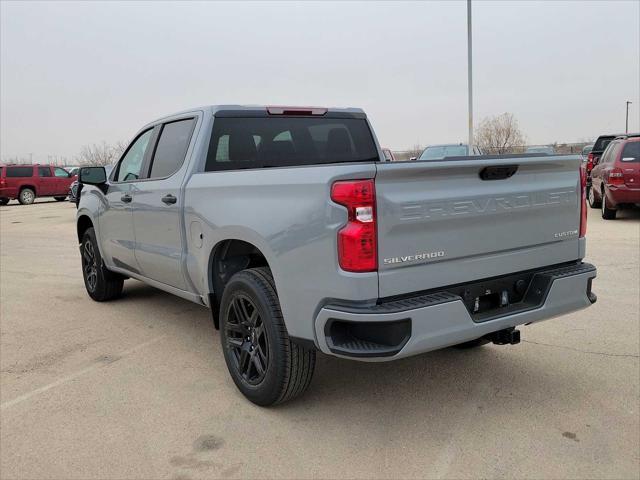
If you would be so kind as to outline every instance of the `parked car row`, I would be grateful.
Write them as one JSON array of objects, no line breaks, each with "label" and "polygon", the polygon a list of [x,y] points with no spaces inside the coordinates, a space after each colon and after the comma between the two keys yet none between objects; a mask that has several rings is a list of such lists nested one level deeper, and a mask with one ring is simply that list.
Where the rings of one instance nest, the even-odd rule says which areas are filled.
[{"label": "parked car row", "polygon": [[591,208],[600,208],[604,219],[615,219],[618,209],[640,204],[640,134],[626,134],[613,137],[609,135],[599,137],[589,155],[586,166],[586,170],[590,176],[587,193],[588,202]]},{"label": "parked car row", "polygon": [[65,200],[68,194],[70,184],[76,179],[76,175],[60,167],[36,164],[30,165],[4,164],[0,166],[0,205],[5,205],[11,200],[15,199],[24,205],[32,204],[38,197],[52,197],[59,202]]}]

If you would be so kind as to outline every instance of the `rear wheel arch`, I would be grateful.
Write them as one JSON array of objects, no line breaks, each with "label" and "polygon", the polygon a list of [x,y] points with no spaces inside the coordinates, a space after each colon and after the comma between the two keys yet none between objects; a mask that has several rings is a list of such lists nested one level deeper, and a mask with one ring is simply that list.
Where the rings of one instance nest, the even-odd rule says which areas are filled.
[{"label": "rear wheel arch", "polygon": [[234,274],[240,271],[250,268],[264,267],[270,268],[269,264],[265,255],[258,247],[251,243],[243,240],[235,239],[226,239],[216,244],[210,252],[208,266],[208,283],[209,300],[212,311],[215,328],[219,329],[219,308],[225,286]]},{"label": "rear wheel arch", "polygon": [[20,185],[19,190],[19,192],[20,192],[25,189],[29,189],[32,190],[36,196],[38,192],[37,191],[36,187],[33,185],[27,184]]},{"label": "rear wheel arch", "polygon": [[18,194],[17,198],[19,199],[22,192],[26,189],[33,191],[35,197],[37,198],[38,196],[38,192],[35,186],[27,184],[23,184],[22,186],[21,184],[18,190]]}]

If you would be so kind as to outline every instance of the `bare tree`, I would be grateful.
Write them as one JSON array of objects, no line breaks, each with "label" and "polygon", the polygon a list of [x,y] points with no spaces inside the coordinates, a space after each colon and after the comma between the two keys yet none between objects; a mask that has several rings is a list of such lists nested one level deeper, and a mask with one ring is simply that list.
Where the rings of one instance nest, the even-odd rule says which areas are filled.
[{"label": "bare tree", "polygon": [[475,143],[483,149],[486,153],[493,154],[515,153],[521,150],[526,142],[526,138],[519,128],[518,123],[512,113],[504,113],[497,116],[484,118],[477,129],[475,137]]},{"label": "bare tree", "polygon": [[108,144],[104,141],[100,144],[83,145],[77,158],[78,163],[82,165],[95,166],[103,166],[112,164],[119,159],[125,147],[124,143],[118,142],[113,145]]}]

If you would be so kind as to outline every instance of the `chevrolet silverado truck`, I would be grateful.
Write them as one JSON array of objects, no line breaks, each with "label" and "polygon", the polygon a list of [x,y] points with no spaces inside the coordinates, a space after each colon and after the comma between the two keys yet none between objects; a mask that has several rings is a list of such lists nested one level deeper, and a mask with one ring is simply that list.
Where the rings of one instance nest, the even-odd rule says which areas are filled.
[{"label": "chevrolet silverado truck", "polygon": [[584,262],[586,218],[585,183],[579,156],[535,155],[449,157],[438,161],[387,162],[364,111],[353,109],[235,106],[211,106],[178,113],[149,123],[138,132],[108,177],[102,167],[82,168],[77,227],[84,281],[89,297],[101,302],[121,296],[124,279],[133,278],[211,309],[231,378],[248,400],[264,406],[286,401],[303,393],[311,383],[317,351],[342,358],[366,361],[388,361],[447,347],[519,343],[520,327],[590,306],[597,299],[591,288],[597,269]]}]

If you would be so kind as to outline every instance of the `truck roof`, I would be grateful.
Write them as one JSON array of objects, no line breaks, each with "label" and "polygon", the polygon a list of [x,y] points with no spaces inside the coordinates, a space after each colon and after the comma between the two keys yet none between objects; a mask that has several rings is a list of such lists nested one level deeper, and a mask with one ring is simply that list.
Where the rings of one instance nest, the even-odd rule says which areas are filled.
[{"label": "truck roof", "polygon": [[265,111],[270,108],[290,110],[308,110],[317,109],[326,110],[326,113],[341,113],[365,115],[364,111],[360,108],[356,108],[350,107],[346,108],[332,107],[292,106],[272,105],[247,105],[225,104],[219,105],[210,105],[192,108],[184,110],[160,117],[145,125],[144,128],[162,121],[170,120],[174,117],[180,116],[191,113],[200,112],[213,115],[217,112],[230,110],[235,111],[244,111],[248,112]]}]

